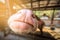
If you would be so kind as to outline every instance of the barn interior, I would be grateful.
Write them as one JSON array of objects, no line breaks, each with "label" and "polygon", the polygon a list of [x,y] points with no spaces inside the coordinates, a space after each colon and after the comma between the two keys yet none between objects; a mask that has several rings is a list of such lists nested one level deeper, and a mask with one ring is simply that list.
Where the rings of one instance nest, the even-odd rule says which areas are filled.
[{"label": "barn interior", "polygon": [[[0,0],[0,39],[3,40],[60,40],[60,0]],[[38,29],[36,30],[37,32],[33,34],[22,35],[18,35],[14,33],[9,33],[8,36],[4,37],[4,33],[7,32],[5,30],[8,26],[7,22],[10,16],[14,14],[18,11],[22,9],[31,9],[34,13],[36,15],[42,20],[43,20],[45,24],[43,30],[43,36],[42,34],[41,36],[39,31],[41,30]],[[43,17],[43,14],[45,14],[49,17],[47,18]],[[59,16],[59,17],[58,18],[58,16]],[[8,32],[8,29],[7,30]]]}]

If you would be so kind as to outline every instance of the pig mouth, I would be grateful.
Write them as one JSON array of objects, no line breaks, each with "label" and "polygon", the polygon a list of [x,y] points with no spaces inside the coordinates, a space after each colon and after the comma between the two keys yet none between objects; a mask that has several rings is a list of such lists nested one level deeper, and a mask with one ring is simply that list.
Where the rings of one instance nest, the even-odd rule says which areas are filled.
[{"label": "pig mouth", "polygon": [[25,23],[29,25],[33,28],[34,28],[33,24],[28,23],[28,22],[17,20],[14,21],[17,22],[21,22]]}]

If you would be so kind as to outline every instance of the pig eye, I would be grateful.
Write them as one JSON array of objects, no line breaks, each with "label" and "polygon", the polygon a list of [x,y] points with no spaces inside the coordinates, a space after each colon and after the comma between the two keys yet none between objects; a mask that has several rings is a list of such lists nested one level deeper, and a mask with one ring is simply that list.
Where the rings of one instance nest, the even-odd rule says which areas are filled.
[{"label": "pig eye", "polygon": [[32,17],[35,18],[35,15],[32,14]]}]

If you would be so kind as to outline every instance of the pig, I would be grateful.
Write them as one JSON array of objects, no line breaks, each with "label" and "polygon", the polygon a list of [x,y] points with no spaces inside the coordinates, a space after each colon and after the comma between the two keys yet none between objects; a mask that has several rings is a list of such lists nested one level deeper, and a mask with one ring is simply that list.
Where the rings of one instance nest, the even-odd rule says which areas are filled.
[{"label": "pig", "polygon": [[33,32],[37,29],[38,25],[38,22],[36,18],[34,18],[36,17],[32,15],[34,15],[32,11],[28,9],[21,9],[23,10],[19,10],[17,13],[12,15],[8,20],[8,24],[10,29],[14,32],[19,34],[23,34]]},{"label": "pig", "polygon": [[[8,21],[8,25],[11,30],[15,33],[18,34],[22,34],[35,33],[38,27],[40,30],[42,35],[43,33],[42,28],[43,30],[44,23],[41,19],[34,14],[32,10],[28,9],[23,9],[21,10],[20,10],[16,13],[9,17]],[[6,32],[5,35],[7,35]]]}]

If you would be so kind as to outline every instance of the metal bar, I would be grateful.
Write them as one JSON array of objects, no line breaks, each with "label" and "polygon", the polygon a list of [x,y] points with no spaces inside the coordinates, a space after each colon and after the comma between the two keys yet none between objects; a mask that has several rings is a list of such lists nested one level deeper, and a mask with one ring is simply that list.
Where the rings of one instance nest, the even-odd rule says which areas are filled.
[{"label": "metal bar", "polygon": [[53,10],[51,21],[51,24],[53,24],[54,18],[55,8]]},{"label": "metal bar", "polygon": [[[34,1],[32,0],[32,2],[36,2],[43,1],[50,1],[48,0],[41,0],[37,1],[39,0]],[[30,1],[29,1],[25,3],[30,3]],[[57,0],[53,0],[51,1],[55,1]]]},{"label": "metal bar", "polygon": [[48,0],[46,6],[49,4],[50,0]]},{"label": "metal bar", "polygon": [[[38,7],[41,7],[40,6],[40,1],[38,0]],[[39,8],[39,9],[40,9],[41,8]]]},{"label": "metal bar", "polygon": [[31,10],[33,10],[33,4],[32,0],[31,1]]},{"label": "metal bar", "polygon": [[55,8],[60,7],[60,5],[56,5],[58,6],[52,6],[42,7],[38,7],[32,9],[34,9],[45,8]]}]

